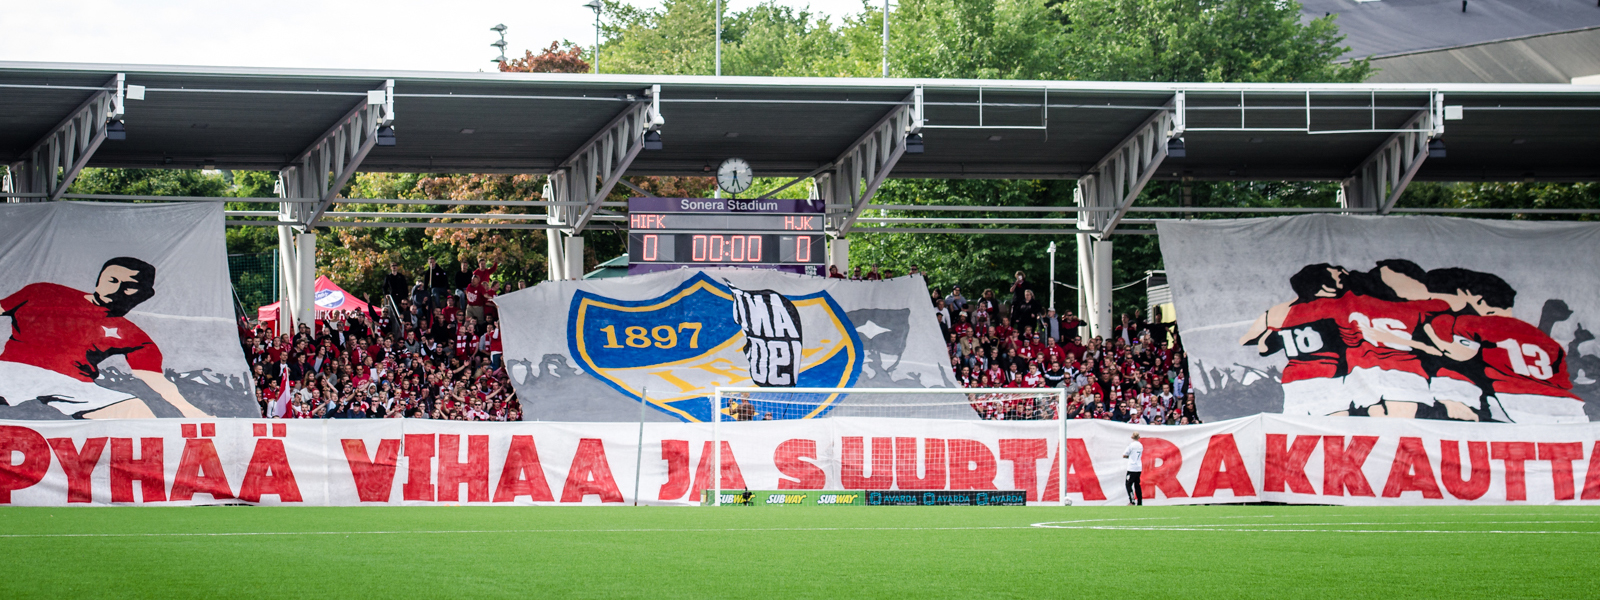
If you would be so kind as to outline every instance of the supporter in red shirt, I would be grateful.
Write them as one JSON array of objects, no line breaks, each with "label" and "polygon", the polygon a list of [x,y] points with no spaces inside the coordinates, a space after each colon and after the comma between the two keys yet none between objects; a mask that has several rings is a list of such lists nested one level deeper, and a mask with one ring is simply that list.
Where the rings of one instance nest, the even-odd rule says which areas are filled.
[{"label": "supporter in red shirt", "polygon": [[94,384],[100,373],[100,363],[113,356],[123,356],[135,376],[188,418],[209,416],[187,401],[163,373],[163,354],[151,338],[124,315],[155,294],[155,267],[137,258],[121,257],[109,260],[101,267],[95,287],[89,293],[53,283],[31,283],[0,301],[0,311],[10,317],[12,333],[0,355],[0,395],[13,405],[32,399],[73,418],[149,418],[155,416],[141,398]]}]

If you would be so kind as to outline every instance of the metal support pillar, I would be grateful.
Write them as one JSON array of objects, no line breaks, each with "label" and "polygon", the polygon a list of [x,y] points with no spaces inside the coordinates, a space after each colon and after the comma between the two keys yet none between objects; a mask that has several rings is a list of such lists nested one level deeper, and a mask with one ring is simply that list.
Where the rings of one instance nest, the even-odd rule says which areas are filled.
[{"label": "metal support pillar", "polygon": [[848,276],[849,272],[849,253],[850,241],[846,238],[836,238],[829,241],[829,267],[837,267],[840,272]]},{"label": "metal support pillar", "polygon": [[832,164],[832,168],[815,178],[820,198],[825,202],[827,214],[825,221],[827,231],[836,238],[847,234],[906,150],[907,135],[920,132],[923,126],[920,89],[906,98],[907,103],[894,108],[843,152]]},{"label": "metal support pillar", "polygon": [[292,227],[288,226],[278,226],[279,249],[279,264],[279,290],[278,333],[292,332],[297,313],[296,309],[300,301],[296,276],[299,264],[296,251],[296,244]]},{"label": "metal support pillar", "polygon": [[[1350,177],[1342,182],[1339,197],[1341,206],[1347,210],[1388,214],[1428,157],[1430,140],[1442,134],[1442,120],[1435,110],[1417,112],[1401,129],[1408,130],[1394,133],[1353,172]],[[1440,98],[1434,103],[1442,107],[1442,94],[1435,94]]]},{"label": "metal support pillar", "polygon": [[566,279],[573,280],[581,279],[584,274],[584,238],[580,236],[566,236],[564,254],[565,261],[564,274]]},{"label": "metal support pillar", "polygon": [[[101,144],[108,139],[110,122],[116,121],[120,125],[128,90],[125,75],[119,73],[107,83],[107,89],[95,93],[25,152],[8,164],[5,193],[33,194],[18,201],[57,201],[64,195]],[[135,86],[134,98],[143,98],[143,87]]]},{"label": "metal support pillar", "polygon": [[314,230],[297,234],[295,241],[295,252],[298,262],[294,265],[296,288],[294,292],[298,300],[295,309],[295,323],[314,324],[315,316],[315,305],[314,288],[316,277],[316,234]]},{"label": "metal support pillar", "polygon": [[1080,233],[1076,234],[1078,245],[1078,314],[1087,324],[1087,337],[1109,336],[1115,324],[1112,320],[1111,306],[1113,242],[1106,240],[1096,240],[1092,234]]},{"label": "metal support pillar", "polygon": [[1110,237],[1142,190],[1167,156],[1169,141],[1183,134],[1184,120],[1182,116],[1184,98],[1181,92],[1120,142],[1084,176],[1078,180],[1075,198],[1079,207],[1115,210],[1078,212],[1078,282],[1079,314],[1088,324],[1089,336],[1109,336],[1115,324],[1112,320],[1112,264],[1113,248]]}]

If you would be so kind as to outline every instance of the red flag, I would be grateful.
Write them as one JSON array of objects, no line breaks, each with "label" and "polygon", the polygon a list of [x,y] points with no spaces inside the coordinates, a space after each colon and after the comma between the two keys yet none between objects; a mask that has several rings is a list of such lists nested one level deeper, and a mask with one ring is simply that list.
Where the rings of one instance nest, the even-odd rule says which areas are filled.
[{"label": "red flag", "polygon": [[289,368],[287,363],[283,363],[281,370],[281,393],[273,408],[273,417],[282,418],[287,413],[292,387],[290,380],[290,375]]}]

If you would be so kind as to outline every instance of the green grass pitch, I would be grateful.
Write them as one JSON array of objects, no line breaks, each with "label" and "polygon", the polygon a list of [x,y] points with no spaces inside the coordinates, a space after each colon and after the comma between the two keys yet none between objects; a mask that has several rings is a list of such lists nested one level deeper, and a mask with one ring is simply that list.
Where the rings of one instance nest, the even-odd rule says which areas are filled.
[{"label": "green grass pitch", "polygon": [[1372,508],[1265,506],[1200,506],[1192,507],[915,507],[529,508],[525,507],[353,508],[0,508],[0,552],[5,556],[0,597],[344,597],[817,598],[849,596],[866,598],[1251,597],[1359,598],[1436,597],[1551,598],[1600,597],[1600,507],[1526,507]]}]

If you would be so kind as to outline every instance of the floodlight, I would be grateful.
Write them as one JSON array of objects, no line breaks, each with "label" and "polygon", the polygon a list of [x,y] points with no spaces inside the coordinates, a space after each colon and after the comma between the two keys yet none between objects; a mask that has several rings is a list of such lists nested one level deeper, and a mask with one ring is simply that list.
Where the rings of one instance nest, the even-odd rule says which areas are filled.
[{"label": "floodlight", "polygon": [[663,146],[660,132],[655,130],[645,132],[643,146],[643,150],[661,150]]},{"label": "floodlight", "polygon": [[495,26],[490,28],[491,31],[499,32],[503,32],[507,30],[507,27],[503,24],[498,24]]},{"label": "floodlight", "polygon": [[1446,152],[1445,143],[1440,139],[1431,139],[1428,144],[1428,158],[1446,158]]},{"label": "floodlight", "polygon": [[125,126],[123,121],[114,119],[108,121],[106,128],[106,136],[108,140],[126,140],[126,135]]},{"label": "floodlight", "polygon": [[1186,158],[1186,147],[1182,137],[1169,139],[1167,143],[1167,154],[1168,158]]},{"label": "floodlight", "polygon": [[907,136],[905,142],[905,153],[910,154],[920,154],[924,152],[924,141],[921,133],[912,133]]},{"label": "floodlight", "polygon": [[592,0],[582,5],[594,11],[598,14],[602,10],[602,6],[599,0]]},{"label": "floodlight", "polygon": [[378,146],[392,146],[396,145],[396,138],[393,126],[382,126],[377,131],[375,137],[375,144]]}]

